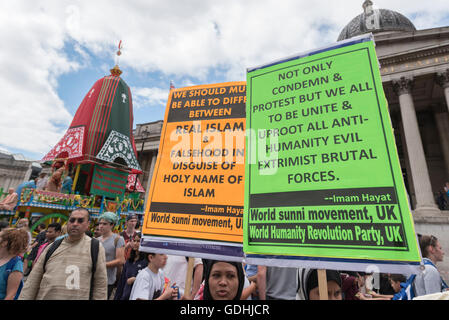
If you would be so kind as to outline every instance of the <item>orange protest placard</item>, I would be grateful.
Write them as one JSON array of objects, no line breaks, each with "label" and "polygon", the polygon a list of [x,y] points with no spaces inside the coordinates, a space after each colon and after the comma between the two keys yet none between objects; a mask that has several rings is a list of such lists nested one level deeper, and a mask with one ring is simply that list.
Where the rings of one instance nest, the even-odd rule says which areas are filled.
[{"label": "orange protest placard", "polygon": [[230,82],[224,83],[189,87],[171,90],[169,96],[161,138],[159,152],[149,193],[142,230],[144,235],[238,243],[242,243],[243,227],[245,136],[246,82]]}]

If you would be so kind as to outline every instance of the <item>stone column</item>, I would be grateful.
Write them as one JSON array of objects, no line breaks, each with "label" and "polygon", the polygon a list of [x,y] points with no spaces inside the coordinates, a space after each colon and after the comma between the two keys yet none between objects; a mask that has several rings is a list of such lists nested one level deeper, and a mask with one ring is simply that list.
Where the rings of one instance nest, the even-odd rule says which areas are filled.
[{"label": "stone column", "polygon": [[399,128],[401,140],[402,148],[404,159],[404,163],[405,169],[407,173],[406,182],[408,186],[408,190],[409,201],[411,208],[415,209],[416,199],[416,194],[413,183],[413,178],[411,172],[410,164],[409,155],[407,148],[407,144],[405,140],[405,138],[404,127],[402,123],[402,120],[399,115],[399,119],[397,120],[399,124]]},{"label": "stone column", "polygon": [[12,181],[11,177],[7,177],[4,186],[5,184],[5,190],[8,191],[8,190],[11,186],[11,181]]},{"label": "stone column", "polygon": [[435,202],[432,190],[426,161],[421,138],[412,95],[411,92],[413,85],[413,79],[402,77],[398,80],[393,80],[393,87],[399,98],[400,109],[407,148],[413,183],[416,195],[416,205],[415,214],[422,215],[432,215],[440,212]]},{"label": "stone column", "polygon": [[447,108],[449,109],[449,69],[446,69],[446,71],[442,73],[438,73],[436,78],[437,82],[444,90],[445,97],[446,101]]},{"label": "stone column", "polygon": [[442,108],[439,104],[438,106],[433,106],[433,112],[440,140],[441,149],[442,149],[446,168],[446,172],[449,177],[449,115],[447,111],[445,111],[446,107]]}]

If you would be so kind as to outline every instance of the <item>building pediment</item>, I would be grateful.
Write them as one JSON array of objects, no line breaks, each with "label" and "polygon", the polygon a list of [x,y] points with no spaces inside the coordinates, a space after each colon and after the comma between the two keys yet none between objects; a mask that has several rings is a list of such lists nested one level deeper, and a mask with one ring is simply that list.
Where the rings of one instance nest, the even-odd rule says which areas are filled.
[{"label": "building pediment", "polygon": [[411,51],[404,54],[399,54],[385,58],[379,57],[381,76],[410,72],[416,75],[424,74],[442,71],[449,67],[449,43],[441,48],[441,46],[428,49],[416,50]]},{"label": "building pediment", "polygon": [[418,76],[441,72],[449,68],[449,27],[444,28],[435,28],[411,32],[388,34],[379,34],[375,35],[376,49],[379,61],[381,74],[385,83],[396,77],[407,76]]},{"label": "building pediment", "polygon": [[443,28],[435,28],[411,32],[395,33],[383,33],[375,35],[376,51],[379,59],[384,60],[402,58],[407,56],[418,55],[421,53],[427,55],[432,52],[443,48],[449,45],[449,27]]}]

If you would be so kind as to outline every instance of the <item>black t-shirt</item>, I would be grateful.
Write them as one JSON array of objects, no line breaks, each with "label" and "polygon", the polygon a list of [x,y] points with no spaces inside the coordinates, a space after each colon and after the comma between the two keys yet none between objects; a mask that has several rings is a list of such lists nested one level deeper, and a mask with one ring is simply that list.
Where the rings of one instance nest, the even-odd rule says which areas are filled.
[{"label": "black t-shirt", "polygon": [[37,254],[39,248],[45,241],[46,243],[46,230],[42,231],[36,236],[34,243],[35,242],[37,242],[37,244],[31,251],[29,255],[29,260],[33,260]]}]

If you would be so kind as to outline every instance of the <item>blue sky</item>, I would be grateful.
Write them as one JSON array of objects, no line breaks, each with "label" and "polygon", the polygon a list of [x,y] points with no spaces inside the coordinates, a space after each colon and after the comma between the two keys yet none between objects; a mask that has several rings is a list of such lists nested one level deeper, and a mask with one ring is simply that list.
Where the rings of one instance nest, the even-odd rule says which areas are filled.
[{"label": "blue sky", "polygon": [[[59,96],[64,102],[69,112],[73,116],[82,100],[94,83],[105,75],[110,73],[103,68],[106,66],[114,67],[115,61],[109,57],[101,58],[97,57],[92,54],[89,54],[91,66],[87,68],[66,74],[61,75],[58,79],[58,86],[57,91]],[[139,72],[131,68],[121,68],[123,72],[122,77],[129,86],[133,88],[141,88],[146,86],[149,81],[161,88],[165,87],[168,93],[170,79],[156,72],[152,73],[147,73]],[[157,103],[150,106],[145,102],[135,101],[134,112],[135,119],[138,119],[138,123],[143,123],[163,119],[165,110],[165,105]],[[67,49],[67,52],[76,56],[76,52],[72,49]],[[151,107],[151,113],[146,107]]]},{"label": "blue sky", "polygon": [[[122,77],[131,88],[134,102],[134,125],[163,119],[171,79],[177,87],[211,83],[245,80],[246,68],[258,65],[335,42],[341,30],[352,18],[361,13],[363,0],[318,0],[311,2],[307,0],[230,0],[226,1],[186,0],[132,0],[128,1],[108,0],[77,1],[61,0],[46,0],[34,2],[21,0],[17,1],[3,1],[0,5],[0,58],[2,97],[0,124],[0,150],[21,154],[30,159],[39,160],[55,145],[64,134],[83,98],[95,81],[105,76],[114,65],[118,42],[124,41],[119,65],[123,72]],[[400,12],[411,19],[418,29],[449,26],[449,8],[446,0],[431,0],[426,5],[416,0],[374,0],[375,8],[386,8]]]}]

